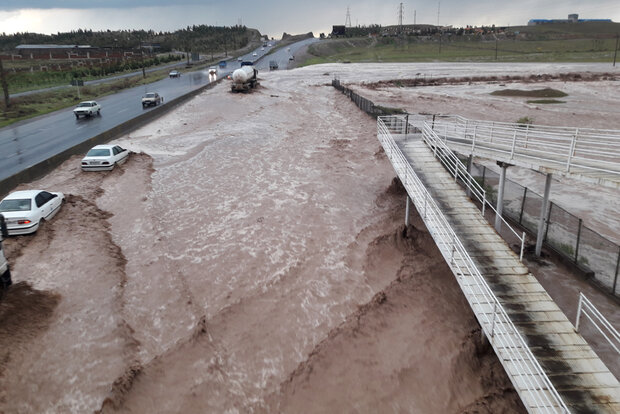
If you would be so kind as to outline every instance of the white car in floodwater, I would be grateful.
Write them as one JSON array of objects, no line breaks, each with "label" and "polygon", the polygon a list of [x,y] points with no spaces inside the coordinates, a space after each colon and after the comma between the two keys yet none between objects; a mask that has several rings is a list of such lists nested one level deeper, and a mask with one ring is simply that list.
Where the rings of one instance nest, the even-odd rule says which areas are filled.
[{"label": "white car in floodwater", "polygon": [[51,192],[40,190],[26,190],[11,193],[0,202],[0,212],[4,217],[9,235],[17,235],[33,233],[37,231],[42,221],[49,220],[55,216],[60,209],[65,198],[63,193],[59,192]]},{"label": "white car in floodwater", "polygon": [[129,151],[117,145],[97,145],[91,149],[81,161],[81,167],[83,171],[108,171],[113,169],[118,164],[122,164],[128,159]]}]

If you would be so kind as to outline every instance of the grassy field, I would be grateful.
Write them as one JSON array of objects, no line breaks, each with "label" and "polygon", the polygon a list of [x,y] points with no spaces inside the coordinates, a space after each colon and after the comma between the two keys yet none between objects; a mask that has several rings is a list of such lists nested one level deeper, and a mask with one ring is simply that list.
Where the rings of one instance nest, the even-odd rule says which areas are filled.
[{"label": "grassy field", "polygon": [[0,128],[11,124],[15,122],[76,105],[79,101],[91,100],[115,93],[121,90],[144,84],[155,82],[168,76],[168,70],[162,70],[148,73],[145,79],[140,75],[100,84],[96,85],[80,87],[80,97],[77,96],[77,88],[74,87],[28,95],[11,99],[9,108],[6,108],[3,101],[0,101]]},{"label": "grassy field", "polygon": [[462,38],[451,40],[436,38],[432,40],[420,41],[415,38],[408,39],[388,38],[355,38],[353,39],[330,39],[311,45],[308,51],[311,56],[303,65],[336,62],[413,62],[436,61],[462,61],[485,62],[501,61],[506,62],[608,62],[612,63],[616,39],[577,39],[555,40],[534,40],[469,41]]}]

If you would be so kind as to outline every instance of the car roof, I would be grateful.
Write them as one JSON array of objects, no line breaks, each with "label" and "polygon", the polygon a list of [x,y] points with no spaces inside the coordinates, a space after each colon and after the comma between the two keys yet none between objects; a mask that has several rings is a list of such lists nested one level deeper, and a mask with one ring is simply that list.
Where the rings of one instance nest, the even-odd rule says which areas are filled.
[{"label": "car roof", "polygon": [[104,145],[97,145],[90,149],[110,149],[118,145],[112,145],[106,144]]},{"label": "car roof", "polygon": [[80,102],[80,104],[83,103],[96,103],[96,101],[84,101]]},{"label": "car roof", "polygon": [[10,194],[4,198],[5,200],[16,199],[32,198],[38,194],[40,192],[45,190],[22,190],[20,191],[16,191]]}]

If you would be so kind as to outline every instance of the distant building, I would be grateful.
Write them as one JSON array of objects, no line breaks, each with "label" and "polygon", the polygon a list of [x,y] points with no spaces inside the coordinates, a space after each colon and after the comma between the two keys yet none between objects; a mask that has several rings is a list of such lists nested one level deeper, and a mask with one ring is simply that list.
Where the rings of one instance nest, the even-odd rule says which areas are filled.
[{"label": "distant building", "polygon": [[528,21],[528,26],[547,24],[560,23],[572,23],[593,22],[606,22],[610,23],[613,21],[610,19],[579,19],[577,14],[569,14],[567,19],[532,19]]},{"label": "distant building", "polygon": [[346,29],[344,25],[334,25],[333,28],[331,35],[334,36],[344,36],[346,31]]}]

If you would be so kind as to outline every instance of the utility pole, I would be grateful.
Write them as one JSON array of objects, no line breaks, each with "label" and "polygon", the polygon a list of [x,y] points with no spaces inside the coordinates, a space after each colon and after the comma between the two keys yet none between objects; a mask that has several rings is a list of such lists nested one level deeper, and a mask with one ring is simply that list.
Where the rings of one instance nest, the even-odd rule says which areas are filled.
[{"label": "utility pole", "polygon": [[399,6],[398,19],[399,32],[402,32],[403,18],[403,13],[404,9],[402,1]]},{"label": "utility pole", "polygon": [[616,63],[616,60],[618,48],[620,36],[620,34],[617,34],[616,37],[616,43],[615,47],[614,54],[613,66],[615,67]]},{"label": "utility pole", "polygon": [[348,5],[347,10],[345,22],[345,27],[346,27],[350,28],[351,26],[350,9],[350,8]]},{"label": "utility pole", "polygon": [[495,42],[495,60],[497,60],[498,52],[498,40],[496,37]]},{"label": "utility pole", "polygon": [[1,58],[0,60],[0,86],[2,87],[4,98],[5,107],[5,111],[9,108],[10,104],[9,95],[8,84],[6,74],[3,67],[2,60]]},{"label": "utility pole", "polygon": [[415,30],[416,22],[416,10],[414,10],[414,28]]},{"label": "utility pole", "polygon": [[440,2],[438,2],[438,6],[437,19],[437,26],[439,26],[440,16]]}]

